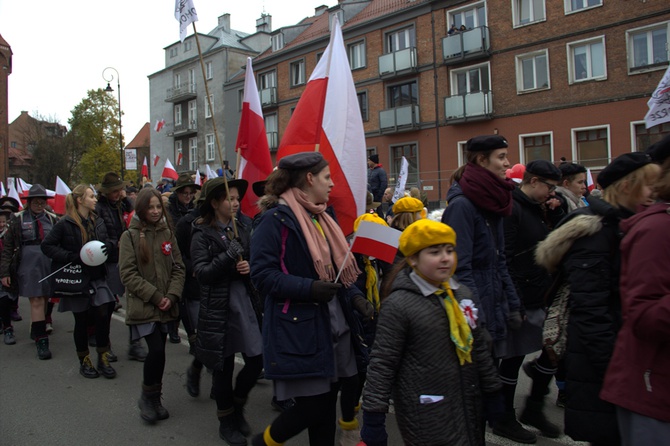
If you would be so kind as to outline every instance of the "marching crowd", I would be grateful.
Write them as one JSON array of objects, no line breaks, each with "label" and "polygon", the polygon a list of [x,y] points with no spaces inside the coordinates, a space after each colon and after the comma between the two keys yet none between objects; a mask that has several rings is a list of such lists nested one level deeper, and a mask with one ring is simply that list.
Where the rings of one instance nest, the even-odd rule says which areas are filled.
[{"label": "marching crowd", "polygon": [[[249,185],[246,180],[222,177],[198,185],[190,174],[182,174],[168,194],[150,186],[132,190],[116,173],[107,173],[99,186],[79,185],[67,196],[65,216],[50,213],[46,188],[36,183],[28,191],[23,211],[13,198],[0,198],[0,315],[5,345],[17,344],[12,322],[19,319],[17,298],[29,298],[31,329],[39,360],[50,360],[49,338],[52,308],[74,315],[74,345],[83,378],[116,378],[109,324],[114,311],[125,305],[128,358],[144,362],[139,405],[140,417],[150,424],[170,417],[161,400],[167,341],[180,342],[178,327],[183,324],[193,357],[186,374],[186,389],[191,398],[200,395],[202,369],[211,370],[219,436],[229,445],[279,446],[307,429],[310,445],[353,445],[384,446],[389,442],[385,423],[391,404],[405,445],[484,445],[485,428],[519,443],[536,443],[537,435],[523,425],[535,427],[545,437],[558,438],[563,430],[545,416],[546,396],[553,378],[559,390],[556,404],[565,408],[564,432],[574,439],[597,445],[662,445],[670,436],[670,282],[665,267],[670,264],[670,136],[646,149],[617,157],[597,175],[599,190],[587,190],[585,167],[575,163],[538,160],[527,163],[517,183],[508,177],[507,140],[495,134],[471,138],[466,145],[467,163],[454,173],[442,217],[429,218],[419,192],[394,201],[377,154],[369,158],[369,189],[366,210],[354,223],[354,232],[363,221],[399,230],[399,249],[393,264],[352,252],[328,200],[333,184],[327,160],[317,151],[284,156],[267,180]],[[253,437],[244,407],[260,375],[273,381],[273,405],[282,411],[270,425]],[[521,370],[533,380],[518,414],[513,405]],[[258,197],[259,214],[243,215],[239,203],[250,192]],[[234,374],[236,353],[245,364]]]}]

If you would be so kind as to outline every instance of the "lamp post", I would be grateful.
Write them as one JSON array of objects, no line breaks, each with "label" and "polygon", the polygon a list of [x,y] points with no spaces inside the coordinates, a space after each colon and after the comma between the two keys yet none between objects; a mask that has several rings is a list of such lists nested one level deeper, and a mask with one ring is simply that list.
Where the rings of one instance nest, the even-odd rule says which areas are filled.
[{"label": "lamp post", "polygon": [[107,82],[107,87],[103,90],[106,92],[112,92],[115,90],[109,85],[114,79],[114,74],[109,72],[109,80],[105,74],[108,70],[112,70],[116,73],[117,87],[118,109],[119,131],[119,138],[120,160],[120,176],[123,180],[124,174],[124,155],[122,135],[122,121],[120,88],[120,84],[119,73],[114,67],[108,67],[103,70],[102,75],[103,79]]}]

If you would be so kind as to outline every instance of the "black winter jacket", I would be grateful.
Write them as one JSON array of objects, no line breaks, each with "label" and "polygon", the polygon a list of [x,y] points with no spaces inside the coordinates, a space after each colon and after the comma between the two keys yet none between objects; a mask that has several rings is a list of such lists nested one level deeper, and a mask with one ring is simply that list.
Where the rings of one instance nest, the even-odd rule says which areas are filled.
[{"label": "black winter jacket", "polygon": [[374,199],[373,201],[381,202],[383,197],[384,192],[387,187],[388,181],[386,171],[380,166],[382,165],[378,165],[371,169],[368,170],[368,189],[373,195]]},{"label": "black winter jacket", "polygon": [[186,274],[184,288],[182,298],[192,300],[200,300],[200,291],[198,282],[194,275],[193,267],[191,259],[191,243],[193,232],[194,223],[200,216],[199,208],[194,208],[180,220],[175,226],[175,236],[180,249],[185,266],[185,270]]},{"label": "black winter jacket", "polygon": [[168,211],[172,220],[172,226],[176,227],[181,219],[187,215],[194,207],[193,200],[187,205],[182,204],[178,199],[177,193],[172,193],[168,199]]},{"label": "black winter jacket", "polygon": [[108,200],[106,196],[99,194],[97,203],[95,209],[95,213],[103,220],[106,227],[109,242],[111,242],[112,246],[108,253],[108,263],[118,263],[118,248],[121,235],[126,229],[126,225],[123,217],[124,213],[128,213],[133,210],[133,206],[128,198],[124,198],[113,204]]}]

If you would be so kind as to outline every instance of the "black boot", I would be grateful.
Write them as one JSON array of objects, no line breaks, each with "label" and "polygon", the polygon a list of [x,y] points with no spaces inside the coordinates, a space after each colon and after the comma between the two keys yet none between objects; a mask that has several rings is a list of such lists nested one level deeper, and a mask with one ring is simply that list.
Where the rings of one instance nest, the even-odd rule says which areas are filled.
[{"label": "black boot", "polygon": [[535,434],[523,428],[516,418],[514,411],[505,411],[496,422],[493,428],[493,434],[504,437],[519,443],[530,444],[536,443],[537,439]]},{"label": "black boot", "polygon": [[157,392],[160,399],[160,386],[155,385],[151,386],[147,386],[143,384],[141,397],[138,402],[138,406],[141,412],[140,414],[142,419],[151,424],[155,423],[158,418],[153,402],[154,396]]},{"label": "black boot", "polygon": [[186,385],[187,391],[190,396],[195,397],[199,396],[200,390],[200,381],[201,373],[202,369],[196,369],[192,364],[187,370],[187,380]]},{"label": "black boot", "polygon": [[552,438],[557,438],[560,436],[561,432],[560,428],[548,420],[545,415],[543,410],[544,404],[544,400],[538,401],[534,400],[529,397],[526,400],[526,404],[519,419],[523,423],[534,427],[540,430],[545,437]]},{"label": "black boot", "polygon": [[[230,409],[226,411],[217,411],[217,415],[220,423],[219,430],[219,436],[231,446],[247,446],[247,441],[244,435],[239,430],[235,421],[233,409]],[[227,415],[222,414],[227,412]]]},{"label": "black boot", "polygon": [[234,407],[233,417],[237,426],[238,430],[247,438],[251,433],[251,428],[244,415],[244,407],[246,403],[247,399],[243,398],[233,397],[233,409]]},{"label": "black boot", "polygon": [[139,340],[131,341],[129,345],[128,354],[128,359],[137,361],[142,362],[146,359],[147,353]]},{"label": "black boot", "polygon": [[116,377],[116,372],[114,368],[110,365],[109,358],[109,351],[102,352],[98,352],[98,361],[97,366],[99,373],[103,375],[105,378],[112,379]]},{"label": "black boot", "polygon": [[41,360],[47,360],[52,358],[52,354],[49,348],[49,340],[47,336],[39,338],[35,341],[38,357]]},{"label": "black boot", "polygon": [[158,390],[152,396],[152,401],[158,420],[164,420],[169,418],[169,412],[162,406],[161,399],[161,394],[162,384],[155,385]]},{"label": "black boot", "polygon": [[91,379],[98,378],[99,374],[93,365],[88,352],[86,355],[80,358],[80,373],[83,377]]}]

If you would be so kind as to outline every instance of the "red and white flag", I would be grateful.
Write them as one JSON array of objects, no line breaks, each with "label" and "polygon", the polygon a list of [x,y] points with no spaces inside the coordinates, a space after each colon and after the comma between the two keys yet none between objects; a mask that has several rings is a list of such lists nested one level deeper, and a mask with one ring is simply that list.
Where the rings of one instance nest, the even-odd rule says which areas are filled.
[{"label": "red and white flag", "polygon": [[55,213],[59,215],[64,215],[66,212],[66,197],[71,191],[71,190],[64,181],[57,176],[56,178],[55,193],[55,198],[52,207]]},{"label": "red and white flag", "polygon": [[179,176],[169,159],[166,159],[166,160],[163,171],[162,172],[162,178],[166,178],[170,179],[177,180]]},{"label": "red and white flag", "polygon": [[0,182],[0,198],[3,197],[7,195],[4,184],[1,180]]},{"label": "red and white flag", "polygon": [[586,178],[587,188],[590,193],[595,187],[595,184],[593,180],[592,174],[590,168],[587,168],[587,173]]},{"label": "red and white flag", "polygon": [[176,19],[180,22],[180,39],[182,43],[186,37],[188,25],[193,22],[198,21],[198,17],[192,0],[175,0],[175,10],[174,14]]},{"label": "red and white flag", "polygon": [[154,167],[156,167],[160,158],[156,153],[153,158],[153,163]]},{"label": "red and white flag", "polygon": [[141,176],[144,177],[149,178],[149,176],[148,165],[146,155],[144,158],[143,164],[141,168]]},{"label": "red and white flag", "polygon": [[23,209],[23,204],[15,186],[14,181],[10,181],[9,183],[8,181],[8,196],[15,199],[19,204],[19,209]]},{"label": "red and white flag", "polygon": [[206,172],[205,170],[206,176],[205,181],[218,177],[217,173],[213,170],[210,168],[209,164],[206,164]]},{"label": "red and white flag", "polygon": [[16,180],[17,184],[17,188],[20,194],[27,194],[27,193],[32,186],[31,184],[27,183],[19,177],[17,177]]},{"label": "red and white flag", "polygon": [[[252,59],[248,57],[245,77],[243,106],[236,145],[236,151],[239,151],[240,161],[237,178],[244,179],[251,185],[256,182],[265,180],[272,171],[272,165],[259,95],[252,67]],[[253,216],[260,212],[256,204],[257,199],[251,194],[246,194],[240,204],[242,212],[249,216]]]},{"label": "red and white flag", "polygon": [[371,256],[391,264],[393,263],[398,249],[401,232],[393,228],[369,221],[360,221],[357,231],[352,242],[351,249],[352,252]]},{"label": "red and white flag", "polygon": [[196,169],[195,178],[194,183],[198,185],[202,186],[203,182],[201,177],[199,169]]},{"label": "red and white flag", "polygon": [[165,125],[165,120],[163,119],[159,120],[157,120],[154,128],[156,132],[160,132],[160,131]]},{"label": "red and white flag", "polygon": [[339,22],[334,15],[330,42],[313,72],[305,89],[288,124],[277,155],[277,160],[294,153],[310,151],[320,151],[329,162],[331,175],[334,183],[329,202],[335,209],[338,221],[345,235],[353,232],[353,224],[356,218],[365,211],[366,192],[367,188],[366,145],[363,125],[356,91]]},{"label": "red and white flag", "polygon": [[181,166],[182,165],[183,157],[183,153],[179,151],[177,161],[177,166]]}]

